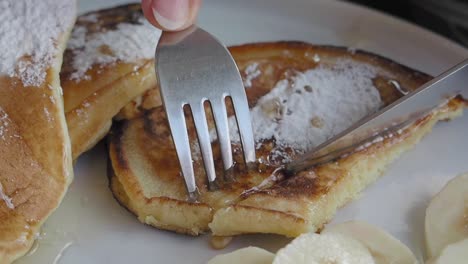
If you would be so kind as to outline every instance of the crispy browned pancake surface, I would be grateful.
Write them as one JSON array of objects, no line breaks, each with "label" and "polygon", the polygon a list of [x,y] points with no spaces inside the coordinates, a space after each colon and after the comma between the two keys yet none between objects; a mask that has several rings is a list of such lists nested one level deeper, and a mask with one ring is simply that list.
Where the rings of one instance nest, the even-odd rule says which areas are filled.
[{"label": "crispy browned pancake surface", "polygon": [[[275,169],[281,165],[282,158],[271,150],[279,148],[274,140],[258,141],[257,157],[259,161],[256,170],[247,172],[243,165],[240,146],[234,145],[233,149],[236,165],[234,169],[235,180],[227,183],[219,177],[219,190],[207,191],[206,179],[201,159],[195,155],[194,166],[200,193],[199,202],[193,203],[188,201],[164,111],[160,106],[145,112],[145,107],[140,106],[127,112],[130,120],[120,122],[113,127],[109,142],[110,163],[109,168],[110,186],[118,201],[136,215],[144,223],[163,229],[194,235],[211,230],[215,236],[228,236],[246,233],[273,233],[294,237],[305,232],[318,230],[333,216],[337,209],[356,197],[359,192],[383,174],[387,165],[418,142],[438,120],[452,118],[460,114],[465,102],[457,98],[400,133],[334,162],[323,165],[289,178],[270,177]],[[252,80],[251,88],[246,89],[250,106],[254,106],[260,98],[271,90],[277,82],[318,66],[331,66],[344,59],[367,65],[378,70],[373,83],[379,92],[384,105],[389,104],[402,95],[392,83],[396,82],[405,89],[412,90],[427,82],[431,77],[376,55],[360,51],[350,52],[344,48],[317,46],[296,42],[250,44],[229,48],[245,80],[248,65],[257,64],[261,74]],[[218,145],[213,144],[218,174],[222,175]],[[293,158],[298,154],[292,149],[282,149],[280,152]],[[188,123],[191,141],[196,142],[192,121]],[[152,106],[160,105],[158,100],[144,97],[140,101],[154,102]]]},{"label": "crispy browned pancake surface", "polygon": [[[64,58],[64,63],[61,73],[61,77],[67,122],[69,127],[74,159],[93,146],[106,135],[112,122],[112,118],[128,103],[135,97],[156,84],[153,58],[148,58],[135,60],[130,62],[119,60],[110,47],[105,45],[99,46],[99,56],[116,57],[116,62],[96,62],[85,72],[85,76],[77,76],[73,74],[78,70],[75,65],[76,61],[85,60],[76,52],[85,49],[89,42],[85,42],[77,48],[76,43],[67,47]],[[110,31],[118,31],[119,25],[125,24],[140,25],[143,18],[140,4],[130,4],[83,14],[78,18],[72,34],[72,39],[85,31],[85,38],[89,41],[92,37],[101,36]],[[124,42],[129,36],[123,34],[116,41]],[[128,49],[136,48],[128,45]],[[156,47],[157,39],[153,43]]]}]

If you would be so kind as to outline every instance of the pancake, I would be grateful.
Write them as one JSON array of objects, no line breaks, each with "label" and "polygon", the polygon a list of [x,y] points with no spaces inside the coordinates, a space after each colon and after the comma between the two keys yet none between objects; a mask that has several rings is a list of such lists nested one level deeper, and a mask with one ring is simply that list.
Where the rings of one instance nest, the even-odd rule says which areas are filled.
[{"label": "pancake", "polygon": [[67,122],[69,127],[74,159],[93,146],[106,135],[109,130],[113,117],[131,100],[156,84],[154,69],[154,54],[160,32],[146,21],[143,15],[139,4],[129,4],[107,9],[91,12],[78,17],[65,53],[61,77]]},{"label": "pancake", "polygon": [[[197,235],[211,231],[214,236],[229,236],[251,233],[270,233],[293,237],[302,233],[319,231],[333,216],[336,210],[357,197],[363,189],[384,174],[389,164],[420,141],[422,137],[430,132],[435,123],[459,116],[467,103],[461,98],[455,98],[405,129],[360,148],[340,159],[288,177],[276,172],[277,168],[344,129],[363,117],[401,97],[405,92],[413,90],[430,80],[430,76],[374,54],[330,46],[318,46],[297,42],[279,42],[241,45],[229,48],[243,77],[251,110],[256,142],[257,168],[248,172],[243,164],[240,145],[234,139],[233,148],[235,164],[232,181],[223,177],[219,147],[215,140],[213,146],[219,189],[208,192],[206,176],[200,156],[194,128],[190,116],[186,115],[192,150],[196,179],[200,194],[198,202],[189,202],[164,111],[155,98],[141,98],[140,101],[152,101],[154,107],[130,104],[127,119],[113,125],[109,138],[109,169],[110,187],[118,202],[138,217],[141,222],[162,229],[192,235]],[[228,105],[228,112],[232,115],[232,109]],[[213,123],[209,119],[209,125],[213,130]],[[237,138],[234,132],[230,137]]]},{"label": "pancake", "polygon": [[160,95],[160,91],[157,85],[149,89],[129,102],[128,104],[124,106],[114,118],[114,120],[127,120],[142,116],[145,111],[162,105],[162,100]]},{"label": "pancake", "polygon": [[0,263],[10,263],[26,253],[31,246],[41,225],[60,203],[73,177],[70,142],[64,112],[59,76],[64,48],[75,19],[76,5],[74,1],[49,0],[39,1],[22,1],[8,0],[2,2],[0,13],[3,21],[0,25],[1,58],[0,77]]}]

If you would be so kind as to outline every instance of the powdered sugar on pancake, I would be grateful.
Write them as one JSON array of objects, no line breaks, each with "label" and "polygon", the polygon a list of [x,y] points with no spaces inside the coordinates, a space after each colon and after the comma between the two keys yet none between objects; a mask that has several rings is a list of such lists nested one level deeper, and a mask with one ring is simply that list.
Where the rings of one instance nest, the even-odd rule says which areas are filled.
[{"label": "powdered sugar on pancake", "polygon": [[250,88],[252,85],[252,81],[260,75],[261,75],[261,72],[259,68],[258,70],[258,63],[252,63],[246,67],[244,72],[245,76],[243,82],[245,88]]},{"label": "powdered sugar on pancake", "polygon": [[[95,65],[107,65],[118,61],[129,62],[134,62],[141,59],[150,59],[154,57],[156,47],[161,31],[148,23],[142,16],[138,23],[121,23],[114,29],[91,33],[83,26],[78,26],[74,28],[71,38],[67,47],[73,51],[73,63],[72,65],[74,70],[70,76],[71,80],[80,80],[90,78],[85,73]],[[88,15],[78,18],[84,21],[97,20],[96,15]]]},{"label": "powdered sugar on pancake", "polygon": [[0,106],[0,139],[4,140],[6,139],[6,135],[8,131],[8,127],[10,123],[10,121],[7,113],[3,111],[3,110]]},{"label": "powdered sugar on pancake", "polygon": [[0,144],[4,144],[6,145],[10,144],[10,140],[8,139],[17,138],[22,138],[21,136],[13,132],[15,131],[13,130],[10,131],[10,126],[12,123],[7,113],[0,107]]},{"label": "powdered sugar on pancake", "polygon": [[12,77],[19,77],[24,86],[39,86],[45,81],[46,71],[52,64],[58,50],[57,41],[68,28],[72,26],[76,11],[76,4],[74,0],[50,0],[32,1],[2,0],[0,3],[0,40],[0,73]]},{"label": "powdered sugar on pancake", "polygon": [[4,192],[2,184],[0,182],[0,200],[3,200],[8,208],[13,209],[15,208],[11,198],[4,193],[6,192]]},{"label": "powdered sugar on pancake", "polygon": [[[350,126],[367,115],[379,109],[381,105],[380,94],[373,84],[372,80],[376,75],[376,70],[369,66],[348,60],[343,60],[332,66],[321,66],[298,74],[292,78],[279,81],[271,92],[260,98],[256,106],[251,109],[251,115],[256,142],[267,139],[274,139],[280,147],[290,147],[299,152],[306,151],[316,146]],[[235,141],[240,141],[234,116],[229,119],[231,138]]]}]

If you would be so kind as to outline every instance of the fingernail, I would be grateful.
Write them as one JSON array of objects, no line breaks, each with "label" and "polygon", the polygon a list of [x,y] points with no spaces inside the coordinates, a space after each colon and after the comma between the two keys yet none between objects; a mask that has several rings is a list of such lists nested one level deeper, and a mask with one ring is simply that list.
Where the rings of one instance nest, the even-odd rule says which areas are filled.
[{"label": "fingernail", "polygon": [[152,10],[155,18],[158,23],[163,27],[169,30],[176,30],[182,27],[188,20],[189,12],[188,0],[152,0]]}]

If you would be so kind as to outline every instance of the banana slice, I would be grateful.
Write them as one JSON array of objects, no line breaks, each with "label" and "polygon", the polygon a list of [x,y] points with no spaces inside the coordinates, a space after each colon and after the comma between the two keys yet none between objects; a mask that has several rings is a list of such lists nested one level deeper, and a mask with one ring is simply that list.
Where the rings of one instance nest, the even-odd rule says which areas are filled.
[{"label": "banana slice", "polygon": [[338,224],[326,229],[322,232],[323,234],[332,233],[337,233],[349,236],[357,240],[367,248],[372,256],[376,264],[388,264],[392,263],[405,264],[413,264],[418,263],[417,259],[408,247],[392,236],[385,231],[379,228],[364,222],[356,221],[343,222],[345,223]]},{"label": "banana slice", "polygon": [[468,172],[455,178],[448,182],[446,186],[433,198],[426,210],[425,224],[425,228],[427,252],[430,258],[438,256],[442,250],[448,245],[468,237]]},{"label": "banana slice", "polygon": [[468,239],[463,240],[449,245],[443,249],[440,256],[435,259],[429,261],[425,264],[463,264],[467,263],[468,257]]},{"label": "banana slice", "polygon": [[346,235],[335,233],[329,233],[321,235],[311,233],[307,234],[303,234],[294,240],[284,248],[279,250],[272,264],[327,264],[331,263],[336,264],[344,264],[353,263],[368,264],[375,263],[371,255],[365,246],[356,240]]},{"label": "banana slice", "polygon": [[210,260],[207,264],[271,264],[273,261],[275,255],[272,253],[263,249],[256,247],[247,247],[232,252],[227,254],[219,255]]}]

